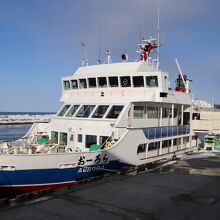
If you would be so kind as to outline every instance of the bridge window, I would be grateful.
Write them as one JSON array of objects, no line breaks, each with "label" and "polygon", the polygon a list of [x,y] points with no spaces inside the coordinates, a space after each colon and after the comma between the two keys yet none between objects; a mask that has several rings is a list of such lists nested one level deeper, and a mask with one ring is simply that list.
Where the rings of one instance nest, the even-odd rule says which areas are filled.
[{"label": "bridge window", "polygon": [[65,80],[64,82],[63,80],[63,84],[64,90],[70,90],[70,81]]},{"label": "bridge window", "polygon": [[144,87],[144,81],[143,76],[134,76],[132,77],[133,79],[133,86],[136,87]]},{"label": "bridge window", "polygon": [[51,132],[51,139],[52,143],[57,144],[58,144],[58,132],[52,131]]},{"label": "bridge window", "polygon": [[118,82],[118,77],[114,76],[116,77],[108,77],[109,81],[110,88],[111,87],[118,87],[119,83]]},{"label": "bridge window", "polygon": [[75,113],[77,110],[79,106],[80,105],[73,105],[72,107],[67,114],[66,117],[72,117]]},{"label": "bridge window", "polygon": [[147,87],[158,87],[158,80],[157,76],[147,76],[146,79],[146,83]]},{"label": "bridge window", "polygon": [[79,87],[80,89],[85,88],[87,88],[87,84],[86,79],[79,79]]},{"label": "bridge window", "polygon": [[78,85],[77,80],[71,80],[71,88],[74,89],[78,89]]},{"label": "bridge window", "polygon": [[65,105],[58,114],[58,116],[64,116],[70,107],[70,105]]},{"label": "bridge window", "polygon": [[122,76],[124,77],[120,77],[120,82],[122,87],[131,87],[131,83],[130,76]]},{"label": "bridge window", "polygon": [[76,116],[77,117],[81,117],[85,118],[89,117],[89,116],[93,110],[95,106],[96,105],[83,105],[78,112]]},{"label": "bridge window", "polygon": [[96,78],[88,78],[89,88],[96,88]]},{"label": "bridge window", "polygon": [[96,110],[92,116],[92,118],[102,118],[105,113],[107,110],[109,106],[110,105],[99,105]]},{"label": "bridge window", "polygon": [[107,81],[106,77],[98,77],[98,83],[99,87],[107,87]]},{"label": "bridge window", "polygon": [[109,118],[114,119],[118,118],[118,117],[121,112],[123,108],[124,107],[120,105],[118,106],[112,106],[112,107],[109,112],[106,118]]}]

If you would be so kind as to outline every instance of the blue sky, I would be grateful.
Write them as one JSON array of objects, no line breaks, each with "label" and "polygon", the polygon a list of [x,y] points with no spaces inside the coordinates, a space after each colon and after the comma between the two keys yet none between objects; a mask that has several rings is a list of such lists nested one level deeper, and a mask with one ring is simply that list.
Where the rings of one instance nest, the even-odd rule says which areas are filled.
[{"label": "blue sky", "polygon": [[[99,33],[101,29],[101,50],[102,60],[105,60],[105,50],[110,49],[112,53],[112,60],[116,62],[120,61],[120,55],[126,52],[129,56],[129,61],[135,61],[138,57],[136,51],[140,38],[140,34],[156,36],[157,32],[157,5],[156,0],[35,0],[0,0],[0,111],[57,111],[61,104],[59,100],[61,93],[61,84],[59,79],[63,76],[72,75],[81,64],[81,54],[80,41],[86,42],[87,46],[89,64],[95,64],[98,58]],[[161,68],[169,72],[172,81],[176,79],[177,71],[173,58],[177,57],[185,73],[192,79],[191,90],[195,97],[207,100],[214,99],[216,103],[220,103],[220,28],[219,24],[220,18],[220,0],[160,0],[160,31],[163,36],[163,44],[161,48]]]}]

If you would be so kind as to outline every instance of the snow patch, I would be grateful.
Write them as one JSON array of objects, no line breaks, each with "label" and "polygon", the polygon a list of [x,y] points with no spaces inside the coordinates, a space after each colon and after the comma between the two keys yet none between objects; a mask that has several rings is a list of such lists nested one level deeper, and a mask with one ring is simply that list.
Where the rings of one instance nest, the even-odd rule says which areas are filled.
[{"label": "snow patch", "polygon": [[0,115],[0,124],[4,125],[11,124],[21,124],[30,123],[45,122],[49,122],[51,118],[52,118],[56,115],[52,114],[36,115],[25,114],[23,115],[12,115],[8,114],[10,115]]}]

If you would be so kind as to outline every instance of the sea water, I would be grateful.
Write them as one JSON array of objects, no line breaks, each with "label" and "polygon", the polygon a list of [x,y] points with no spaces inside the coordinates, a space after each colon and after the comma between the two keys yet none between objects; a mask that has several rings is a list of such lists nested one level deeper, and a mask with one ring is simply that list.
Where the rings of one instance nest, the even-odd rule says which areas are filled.
[{"label": "sea water", "polygon": [[13,119],[13,115],[16,119],[19,116],[24,116],[31,119],[33,117],[37,115],[39,116],[51,115],[55,113],[35,112],[0,112],[0,117],[10,116],[10,122],[9,120],[10,125],[8,124],[1,124],[0,122],[0,141],[5,140],[15,140],[25,135],[32,125],[33,124],[17,124],[16,122],[14,123]]},{"label": "sea water", "polygon": [[30,124],[28,125],[0,125],[0,141],[3,140],[15,140],[20,138],[26,134],[29,129],[30,129],[31,125]]}]

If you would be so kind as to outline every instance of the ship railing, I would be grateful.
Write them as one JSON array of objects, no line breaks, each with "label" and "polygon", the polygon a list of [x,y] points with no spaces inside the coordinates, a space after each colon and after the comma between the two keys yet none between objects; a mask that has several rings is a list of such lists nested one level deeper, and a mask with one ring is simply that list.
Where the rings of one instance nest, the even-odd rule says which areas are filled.
[{"label": "ship railing", "polygon": [[168,126],[158,127],[144,128],[143,131],[145,135],[146,138],[151,139],[155,139],[169,137],[183,135],[189,134],[190,132],[190,125],[180,125],[176,126]]}]

